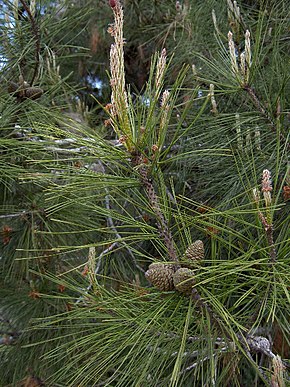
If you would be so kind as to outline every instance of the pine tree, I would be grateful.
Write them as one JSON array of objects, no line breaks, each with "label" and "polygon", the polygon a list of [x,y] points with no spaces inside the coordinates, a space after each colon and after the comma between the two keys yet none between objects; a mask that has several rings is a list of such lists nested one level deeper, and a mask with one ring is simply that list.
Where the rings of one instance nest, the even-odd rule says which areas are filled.
[{"label": "pine tree", "polygon": [[290,178],[287,157],[289,149],[289,127],[287,123],[287,2],[209,2],[198,4],[189,2],[125,1],[115,0],[94,2],[78,1],[60,3],[5,0],[2,6],[1,67],[1,207],[2,241],[0,267],[0,355],[3,386],[47,385],[52,386],[197,386],[201,385],[244,386],[261,385],[286,386],[289,381],[289,194]]}]

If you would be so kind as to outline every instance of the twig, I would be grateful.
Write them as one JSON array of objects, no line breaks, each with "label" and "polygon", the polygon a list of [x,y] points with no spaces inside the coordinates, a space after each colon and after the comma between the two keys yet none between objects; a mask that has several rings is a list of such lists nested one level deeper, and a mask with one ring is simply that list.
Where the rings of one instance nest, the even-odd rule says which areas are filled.
[{"label": "twig", "polygon": [[[163,355],[167,355],[170,353],[170,357],[174,357],[178,355],[179,351],[170,352],[166,350],[165,349],[164,351],[162,347],[157,347],[151,346],[151,345],[147,347],[147,350],[152,350],[158,352],[162,352]],[[217,352],[223,352],[227,350],[231,350],[232,351],[231,345],[221,340],[219,341],[220,340],[215,340],[214,345],[219,346],[223,345],[223,347],[221,347],[217,348]],[[193,350],[195,351],[187,351],[183,352],[182,357],[195,358],[197,358],[200,354],[201,353],[197,350]],[[176,338],[180,338],[177,336],[176,334]],[[198,339],[201,340],[201,338]]]},{"label": "twig", "polygon": [[248,335],[244,337],[238,333],[237,337],[240,342],[247,352],[248,352],[249,349],[251,352],[264,354],[268,357],[272,358],[276,356],[274,354],[271,350],[271,346],[270,342],[267,338],[262,336]]},{"label": "twig", "polygon": [[264,116],[269,122],[274,130],[276,130],[275,124],[269,114],[263,106],[256,94],[254,90],[251,86],[245,84],[244,89],[248,94],[251,98],[254,104],[257,108]]},{"label": "twig", "polygon": [[35,62],[34,71],[30,84],[30,86],[32,86],[35,79],[36,79],[38,71],[39,65],[40,45],[40,38],[39,29],[35,19],[30,10],[30,9],[25,0],[20,0],[20,1],[28,15],[30,21],[32,32],[34,36],[35,40]]},{"label": "twig", "polygon": [[268,243],[269,249],[270,262],[274,263],[277,259],[277,255],[274,242],[273,233],[274,229],[273,228],[273,224],[269,224],[265,217],[262,213],[263,212],[259,211],[258,214],[265,231],[266,237]]},{"label": "twig", "polygon": [[266,236],[269,246],[270,263],[271,262],[273,263],[276,262],[277,255],[274,243],[273,234],[273,226],[271,225],[270,224],[267,230],[265,230],[266,234]]},{"label": "twig", "polygon": [[68,149],[60,148],[52,146],[50,146],[46,147],[47,150],[60,154],[68,154],[79,153],[85,151],[87,148],[83,146],[84,147],[72,148]]},{"label": "twig", "polygon": [[167,249],[169,257],[173,262],[178,262],[178,255],[174,243],[173,239],[167,220],[166,220],[160,207],[159,201],[153,184],[151,180],[148,175],[148,170],[147,166],[143,163],[143,159],[141,155],[137,155],[132,157],[132,162],[139,174],[141,182],[146,191],[149,201],[154,212],[156,216],[158,229]]},{"label": "twig", "polygon": [[214,358],[220,353],[228,351],[228,347],[224,347],[224,348],[219,349],[219,351],[213,354],[210,355],[212,356],[206,356],[198,361],[185,368],[184,370],[179,373],[182,374],[186,372],[190,371],[195,368],[200,364],[208,360],[210,360]]},{"label": "twig", "polygon": [[1,215],[0,214],[0,219],[10,218],[19,217],[20,217],[26,214],[29,214],[29,212],[23,211],[22,212],[13,214]]}]

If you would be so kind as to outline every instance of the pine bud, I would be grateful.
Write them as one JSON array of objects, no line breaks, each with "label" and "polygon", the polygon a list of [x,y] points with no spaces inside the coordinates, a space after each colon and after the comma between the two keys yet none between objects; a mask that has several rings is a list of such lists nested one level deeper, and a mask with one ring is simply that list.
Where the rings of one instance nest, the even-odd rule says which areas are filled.
[{"label": "pine bud", "polygon": [[193,277],[194,275],[194,271],[187,268],[180,268],[174,273],[173,278],[173,282],[176,289],[177,290],[182,293],[186,294],[190,294],[194,285],[195,285],[195,281]]},{"label": "pine bud", "polygon": [[170,265],[161,263],[157,263],[155,264],[151,264],[145,274],[145,276],[149,282],[160,290],[162,291],[166,291],[173,290],[174,288],[173,281],[173,277],[174,271],[172,267]]},{"label": "pine bud", "polygon": [[231,31],[229,31],[228,34],[228,38],[229,50],[231,65],[232,71],[234,75],[239,76],[239,70],[237,62],[237,55],[235,45],[233,38],[233,35]]},{"label": "pine bud", "polygon": [[272,203],[271,192],[273,190],[272,185],[271,174],[269,170],[265,169],[266,170],[263,170],[262,184],[262,188],[261,190],[263,194],[266,206],[267,207],[269,207],[271,204]]}]

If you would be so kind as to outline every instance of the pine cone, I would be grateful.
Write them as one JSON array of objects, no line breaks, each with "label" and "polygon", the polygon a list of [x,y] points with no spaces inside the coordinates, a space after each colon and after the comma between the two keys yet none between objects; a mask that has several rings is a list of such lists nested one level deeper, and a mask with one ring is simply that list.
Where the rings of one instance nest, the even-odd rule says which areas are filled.
[{"label": "pine cone", "polygon": [[26,98],[32,99],[34,100],[40,98],[43,93],[43,90],[41,88],[37,87],[29,87],[25,90],[25,94]]},{"label": "pine cone", "polygon": [[151,284],[158,288],[158,289],[162,291],[165,291],[174,290],[173,279],[174,270],[173,269],[170,265],[161,263],[157,263],[155,264],[151,264],[145,274],[145,276]]},{"label": "pine cone", "polygon": [[43,93],[42,89],[38,87],[29,87],[28,83],[26,82],[25,81],[23,85],[20,85],[14,82],[9,82],[8,85],[8,91],[11,95],[12,94],[21,100],[25,99],[26,98],[32,99],[34,100],[40,98]]},{"label": "pine cone", "polygon": [[190,260],[188,261],[194,262],[202,260],[204,257],[204,245],[202,241],[201,240],[197,240],[189,246],[188,247],[185,252],[185,259]]},{"label": "pine cone", "polygon": [[9,82],[8,85],[8,92],[12,94],[13,93],[14,93],[19,89],[19,85],[17,83],[13,82]]},{"label": "pine cone", "polygon": [[194,271],[187,268],[179,268],[174,274],[173,276],[173,280],[175,288],[180,292],[186,294],[190,294],[194,285],[195,285],[195,281],[193,277],[194,275]]}]

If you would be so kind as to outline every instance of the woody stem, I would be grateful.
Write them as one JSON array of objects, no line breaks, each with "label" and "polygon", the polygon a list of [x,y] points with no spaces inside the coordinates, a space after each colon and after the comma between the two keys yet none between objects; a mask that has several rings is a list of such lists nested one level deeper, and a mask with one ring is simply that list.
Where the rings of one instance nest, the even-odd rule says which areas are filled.
[{"label": "woody stem", "polygon": [[163,240],[168,252],[169,257],[173,262],[178,262],[178,255],[175,246],[173,238],[167,220],[164,216],[162,211],[160,205],[155,189],[151,180],[148,176],[148,169],[144,166],[140,165],[142,162],[138,156],[133,161],[134,164],[139,166],[138,170],[140,179],[143,186],[146,191],[150,203],[156,217],[158,230]]}]

